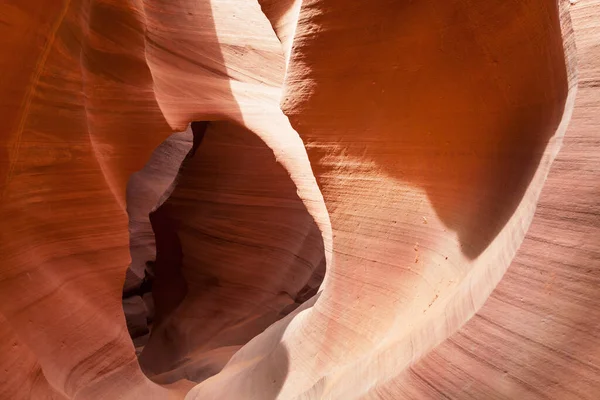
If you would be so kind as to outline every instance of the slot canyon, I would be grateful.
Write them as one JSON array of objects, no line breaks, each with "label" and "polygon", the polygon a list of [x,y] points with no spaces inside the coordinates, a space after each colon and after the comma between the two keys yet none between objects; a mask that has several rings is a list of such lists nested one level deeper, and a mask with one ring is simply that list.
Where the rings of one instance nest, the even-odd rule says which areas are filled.
[{"label": "slot canyon", "polygon": [[239,400],[542,400],[600,400],[600,0],[355,0],[5,0],[0,4],[1,112],[0,153],[0,400]]}]

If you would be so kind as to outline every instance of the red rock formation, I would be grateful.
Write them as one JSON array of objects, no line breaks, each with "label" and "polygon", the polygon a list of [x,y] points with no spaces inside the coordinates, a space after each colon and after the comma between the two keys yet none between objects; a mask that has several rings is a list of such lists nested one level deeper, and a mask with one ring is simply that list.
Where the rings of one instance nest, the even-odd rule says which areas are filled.
[{"label": "red rock formation", "polygon": [[[2,177],[0,271],[0,399],[262,399],[594,398],[600,392],[597,295],[600,223],[597,203],[599,100],[597,93],[599,1],[563,2],[528,0],[517,3],[452,0],[444,2],[379,0],[350,3],[339,0],[271,1],[64,0],[43,3],[9,0],[0,6],[2,67],[0,173]],[[143,290],[124,303],[135,312],[124,318],[122,295],[139,289],[147,261],[154,261],[152,288],[155,311],[149,338],[134,344],[129,333],[145,334],[144,311],[151,307]],[[209,121],[202,144],[182,162],[191,145],[191,132],[182,133],[191,121]],[[461,328],[478,311],[499,282],[499,286],[479,313]]]}]

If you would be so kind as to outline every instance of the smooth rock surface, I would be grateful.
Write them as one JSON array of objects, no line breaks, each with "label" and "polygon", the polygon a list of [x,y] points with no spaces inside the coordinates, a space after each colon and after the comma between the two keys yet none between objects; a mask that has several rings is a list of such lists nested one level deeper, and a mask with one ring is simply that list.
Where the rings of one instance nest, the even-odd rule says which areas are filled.
[{"label": "smooth rock surface", "polygon": [[[1,117],[5,128],[0,132],[0,258],[0,399],[438,399],[595,399],[600,391],[598,283],[600,253],[599,162],[600,1],[529,0],[518,2],[455,0],[443,2],[377,0],[351,3],[340,0],[272,1],[65,0],[45,2],[7,0],[0,7]],[[128,333],[122,291],[138,290],[148,261],[156,261],[152,293],[155,312],[151,335],[133,342]],[[211,121],[193,158],[188,126],[191,121]]]}]

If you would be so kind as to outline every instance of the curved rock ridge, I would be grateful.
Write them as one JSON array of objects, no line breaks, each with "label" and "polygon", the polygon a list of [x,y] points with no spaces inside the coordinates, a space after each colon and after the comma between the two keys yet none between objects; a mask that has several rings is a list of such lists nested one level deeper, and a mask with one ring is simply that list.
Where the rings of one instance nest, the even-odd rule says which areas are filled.
[{"label": "curved rock ridge", "polygon": [[444,1],[238,0],[66,0],[43,2],[9,0],[0,5],[1,113],[5,128],[0,135],[0,233],[0,399],[460,399],[595,399],[600,390],[597,294],[600,226],[598,203],[600,100],[598,96],[600,1],[527,0],[516,3],[457,0]]}]

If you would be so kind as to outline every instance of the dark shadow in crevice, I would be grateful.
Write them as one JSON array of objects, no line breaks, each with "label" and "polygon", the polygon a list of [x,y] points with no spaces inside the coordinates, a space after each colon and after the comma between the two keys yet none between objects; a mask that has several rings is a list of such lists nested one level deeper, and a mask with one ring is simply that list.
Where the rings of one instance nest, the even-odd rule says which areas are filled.
[{"label": "dark shadow in crevice", "polygon": [[323,240],[319,229],[297,194],[297,189],[286,170],[277,162],[271,149],[254,133],[242,126],[229,122],[192,123],[194,143],[180,169],[171,191],[167,192],[150,218],[156,241],[156,260],[153,264],[152,296],[154,305],[152,332],[139,357],[141,368],[155,382],[165,384],[184,379],[199,382],[219,372],[234,353],[242,346],[277,321],[287,315],[317,292],[325,273],[325,261]]},{"label": "dark shadow in crevice", "polygon": [[[185,296],[187,290],[181,270],[182,260],[181,246],[172,220],[164,208],[160,207],[149,213],[146,218],[140,218],[137,208],[155,208],[164,202],[175,186],[180,172],[194,155],[204,136],[208,123],[204,121],[191,123],[191,144],[186,146],[187,138],[183,133],[171,136],[155,151],[147,165],[141,172],[146,175],[133,177],[128,188],[128,210],[130,214],[130,225],[135,228],[130,230],[132,245],[132,262],[139,264],[140,251],[134,254],[133,250],[137,244],[154,247],[155,257],[145,262],[143,278],[139,278],[138,266],[132,264],[126,274],[127,278],[123,290],[123,304],[128,330],[134,342],[138,356],[147,343],[152,325],[159,322],[179,305]],[[143,195],[143,189],[153,189],[154,178],[162,180],[162,185],[170,181],[163,194],[154,200],[158,203],[153,206],[146,201],[136,201],[136,190],[141,190]],[[179,152],[186,150],[187,154],[176,172],[170,172],[174,175],[169,177],[169,168],[159,168],[179,157]],[[149,243],[144,243],[144,231],[150,229],[155,239]]]},{"label": "dark shadow in crevice", "polygon": [[[157,326],[174,311],[184,299],[187,293],[187,284],[182,271],[184,254],[178,234],[179,222],[171,216],[170,205],[166,200],[154,211],[150,213],[149,217],[155,237],[156,249],[156,260],[154,264],[154,283],[152,289],[152,296],[154,304],[154,322]],[[172,190],[176,186],[178,181],[194,156],[204,137],[208,125],[206,121],[192,123],[193,142],[192,147],[183,161],[178,174],[173,183]]]}]

